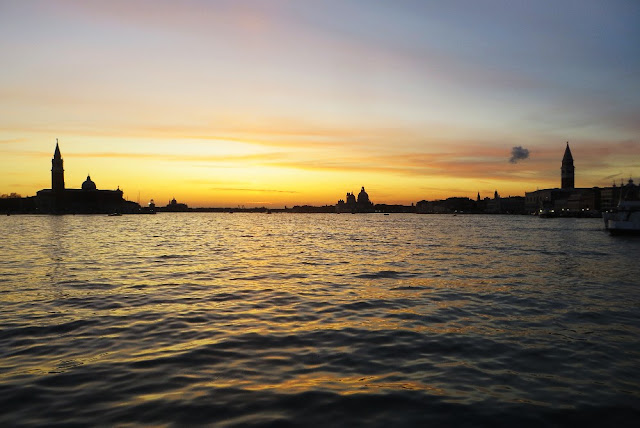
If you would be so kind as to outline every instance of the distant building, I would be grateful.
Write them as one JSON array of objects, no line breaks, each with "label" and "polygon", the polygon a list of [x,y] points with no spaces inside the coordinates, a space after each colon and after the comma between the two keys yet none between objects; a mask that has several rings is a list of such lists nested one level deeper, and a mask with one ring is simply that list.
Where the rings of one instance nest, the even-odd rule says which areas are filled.
[{"label": "distant building", "polygon": [[566,210],[572,212],[592,211],[591,210],[597,211],[601,209],[601,189],[594,187],[595,188],[574,189],[574,191],[570,193],[566,203]]},{"label": "distant building", "polygon": [[525,208],[528,213],[535,213],[542,209],[553,210],[557,209],[559,210],[566,209],[567,205],[567,201],[571,191],[556,188],[554,189],[543,189],[525,193]]},{"label": "distant building", "polygon": [[[541,211],[556,212],[568,211],[570,205],[574,207],[580,206],[580,202],[576,202],[581,198],[579,194],[573,195],[579,189],[575,189],[575,170],[573,157],[567,141],[561,165],[561,184],[560,188],[548,189],[543,189],[525,193],[525,210],[530,213],[537,213]],[[568,199],[572,199],[571,205]]]},{"label": "distant building", "polygon": [[564,155],[562,160],[561,171],[561,189],[565,190],[569,190],[575,188],[575,171],[572,154],[569,147],[569,143],[567,141]]},{"label": "distant building", "polygon": [[360,192],[358,195],[356,205],[358,212],[374,212],[374,205],[369,199],[368,193],[365,190],[363,186]]},{"label": "distant building", "polygon": [[189,206],[188,208],[187,204],[182,203],[178,203],[176,199],[174,198],[169,202],[170,203],[163,208],[162,207],[162,211],[173,212],[184,212],[189,211]]},{"label": "distant building", "polygon": [[315,206],[306,205],[300,206],[297,205],[285,211],[296,213],[332,213],[336,212],[336,206],[333,205]]},{"label": "distant building", "polygon": [[561,165],[561,188],[543,189],[525,193],[525,210],[530,213],[554,213],[554,215],[581,216],[598,216],[601,211],[608,210],[616,206],[620,196],[620,190],[614,183],[612,187],[602,188],[597,187],[587,188],[575,188],[575,173],[574,160],[568,142],[567,143]]},{"label": "distant building", "polygon": [[525,197],[521,196],[508,196],[508,197],[500,199],[499,210],[498,212],[501,214],[525,214]]},{"label": "distant building", "polygon": [[98,190],[96,185],[89,176],[82,184],[80,189],[67,189],[65,185],[63,161],[57,141],[52,161],[51,178],[51,189],[44,189],[37,192],[35,202],[37,212],[61,214],[68,213],[88,214],[99,213],[133,213],[139,211],[140,207],[137,203],[124,200],[123,193],[120,189],[114,190]]},{"label": "distant building", "polygon": [[477,211],[477,205],[475,201],[465,197],[451,197],[444,200],[429,201],[423,200],[416,203],[416,213],[423,214],[434,214],[457,213],[471,213]]},{"label": "distant building", "polygon": [[367,213],[374,212],[374,204],[370,200],[367,192],[366,192],[364,187],[362,187],[360,192],[357,197],[357,200],[354,193],[346,193],[346,202],[342,199],[338,201],[337,205],[335,207],[335,211],[339,213],[343,212],[362,213]]},{"label": "distant building", "polygon": [[374,204],[374,212],[385,213],[416,213],[416,206],[412,203],[411,205],[389,204]]},{"label": "distant building", "polygon": [[484,204],[480,204],[479,207],[484,206],[484,212],[491,214],[523,214],[525,211],[525,198],[521,196],[515,196],[501,197],[496,189],[493,199],[485,198]]},{"label": "distant building", "polygon": [[500,212],[500,205],[501,199],[499,194],[497,190],[495,190],[494,193],[494,198],[492,199],[487,200],[486,207],[486,213],[489,213],[496,214]]},{"label": "distant building", "polygon": [[524,211],[524,197],[519,196],[502,198],[496,190],[493,198],[488,198],[480,199],[479,192],[475,201],[465,197],[451,197],[444,200],[427,201],[425,200],[419,201],[416,205],[416,212],[421,214],[473,213],[474,214],[484,213],[493,214],[522,214]]}]

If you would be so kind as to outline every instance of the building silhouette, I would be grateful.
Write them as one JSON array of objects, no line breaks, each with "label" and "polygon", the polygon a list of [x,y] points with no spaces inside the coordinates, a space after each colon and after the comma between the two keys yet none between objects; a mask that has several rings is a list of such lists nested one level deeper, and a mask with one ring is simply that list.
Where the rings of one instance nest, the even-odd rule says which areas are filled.
[{"label": "building silhouette", "polygon": [[365,190],[364,185],[357,197],[357,199],[353,192],[346,194],[346,200],[339,200],[335,208],[336,212],[341,213],[341,212],[364,213],[370,213],[375,211],[374,204],[370,201],[368,193]]},{"label": "building silhouette", "polygon": [[417,202],[415,206],[416,208],[416,213],[421,214],[436,214],[459,213],[470,213],[477,212],[477,202],[465,197],[450,197],[444,200],[436,200],[432,201],[422,200]]},{"label": "building silhouette", "polygon": [[543,189],[525,193],[525,206],[528,213],[538,213],[551,214],[555,216],[599,216],[600,212],[611,209],[617,205],[620,194],[620,188],[615,185],[604,188],[595,187],[589,188],[581,188],[575,187],[575,173],[574,160],[568,142],[567,142],[562,160],[560,188]]},{"label": "building silhouette", "polygon": [[51,188],[38,191],[34,201],[36,212],[44,213],[63,214],[67,213],[82,214],[105,213],[133,213],[140,211],[140,207],[137,203],[124,200],[122,190],[99,190],[88,174],[80,189],[67,189],[65,185],[63,160],[57,139],[56,146],[52,160],[51,179]]},{"label": "building silhouette", "polygon": [[189,208],[187,204],[177,202],[177,201],[174,197],[165,207],[157,209],[160,211],[175,212],[185,212],[189,211]]},{"label": "building silhouette", "polygon": [[64,176],[63,162],[57,139],[56,141],[56,147],[54,152],[54,156],[52,160],[51,180],[52,184],[51,190],[57,194],[63,193],[65,189]]},{"label": "building silhouette", "polygon": [[564,155],[562,160],[561,171],[561,189],[567,190],[574,189],[575,185],[575,170],[573,162],[573,158],[569,147],[569,143],[567,141]]}]

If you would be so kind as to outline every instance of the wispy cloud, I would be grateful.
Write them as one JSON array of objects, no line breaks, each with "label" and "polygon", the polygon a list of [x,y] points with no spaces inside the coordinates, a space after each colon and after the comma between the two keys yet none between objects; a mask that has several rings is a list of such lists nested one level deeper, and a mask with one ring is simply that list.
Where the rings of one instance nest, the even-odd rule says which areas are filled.
[{"label": "wispy cloud", "polygon": [[190,162],[213,163],[232,163],[240,165],[244,163],[265,162],[272,160],[279,160],[287,156],[286,153],[266,153],[239,155],[186,155],[178,153],[174,154],[142,153],[110,152],[98,152],[94,153],[88,152],[82,153],[72,153],[64,154],[65,157],[76,158],[102,158],[125,159],[138,159],[155,160],[173,162]]},{"label": "wispy cloud", "polygon": [[15,138],[13,139],[0,139],[0,144],[9,144],[22,143],[28,140],[24,139],[25,138]]},{"label": "wispy cloud", "polygon": [[601,180],[609,180],[613,179],[622,175],[622,173],[618,173],[610,175],[609,175],[602,178]]},{"label": "wispy cloud", "polygon": [[212,187],[208,189],[213,191],[236,192],[247,192],[270,193],[279,193],[292,194],[296,194],[300,193],[299,191],[287,190],[272,189],[250,188],[238,188],[216,187]]}]

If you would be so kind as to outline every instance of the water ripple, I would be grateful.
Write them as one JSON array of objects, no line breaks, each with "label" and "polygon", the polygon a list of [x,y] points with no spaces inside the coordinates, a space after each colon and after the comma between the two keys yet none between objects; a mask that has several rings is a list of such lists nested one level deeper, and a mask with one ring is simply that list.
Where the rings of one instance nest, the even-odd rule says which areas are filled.
[{"label": "water ripple", "polygon": [[603,232],[597,220],[542,221],[538,218],[494,216],[340,215],[231,215],[222,214],[160,214],[156,216],[12,216],[0,219],[5,236],[0,245],[0,422],[5,426],[161,425],[276,426],[440,426],[587,425],[629,426],[640,417],[640,302],[638,240],[617,239]]}]

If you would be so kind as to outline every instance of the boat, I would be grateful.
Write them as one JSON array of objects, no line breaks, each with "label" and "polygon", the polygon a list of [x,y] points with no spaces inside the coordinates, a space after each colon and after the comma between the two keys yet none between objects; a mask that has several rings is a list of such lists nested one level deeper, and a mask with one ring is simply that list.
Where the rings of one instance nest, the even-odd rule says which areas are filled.
[{"label": "boat", "polygon": [[557,217],[557,212],[556,214],[553,204],[554,203],[550,200],[546,199],[541,202],[541,205],[539,211],[535,214],[537,214],[539,218],[552,218]]},{"label": "boat", "polygon": [[113,212],[115,213],[109,213],[108,216],[122,216],[122,214],[117,212]]},{"label": "boat", "polygon": [[628,184],[622,187],[620,191],[620,200],[618,205],[613,211],[602,213],[605,229],[612,234],[640,234],[640,195],[637,186],[633,184],[633,180],[630,178]]},{"label": "boat", "polygon": [[156,207],[155,203],[153,199],[151,199],[148,205],[140,208],[138,212],[140,214],[156,214]]}]

